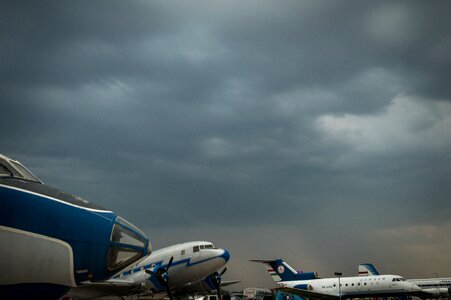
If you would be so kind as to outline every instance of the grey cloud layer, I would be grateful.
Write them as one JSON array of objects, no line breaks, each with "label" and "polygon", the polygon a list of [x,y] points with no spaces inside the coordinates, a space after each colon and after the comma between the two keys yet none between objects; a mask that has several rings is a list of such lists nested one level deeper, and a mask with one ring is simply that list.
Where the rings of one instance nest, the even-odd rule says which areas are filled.
[{"label": "grey cloud layer", "polygon": [[[450,217],[451,129],[450,87],[451,65],[450,2],[437,0],[432,4],[419,1],[340,1],[287,1],[283,5],[275,1],[128,1],[45,1],[35,2],[7,1],[0,4],[0,116],[1,151],[23,161],[47,182],[116,210],[155,235],[159,229],[184,226],[200,228],[206,224],[217,224],[215,238],[228,235],[227,226],[288,226],[291,234],[302,236],[299,248],[311,254],[319,247],[317,260],[329,254],[328,249],[345,240],[338,248],[345,253],[367,233],[376,239],[366,238],[364,250],[373,249],[384,231],[402,226],[447,226]],[[294,251],[282,253],[294,257]],[[356,256],[365,257],[362,249]]]}]

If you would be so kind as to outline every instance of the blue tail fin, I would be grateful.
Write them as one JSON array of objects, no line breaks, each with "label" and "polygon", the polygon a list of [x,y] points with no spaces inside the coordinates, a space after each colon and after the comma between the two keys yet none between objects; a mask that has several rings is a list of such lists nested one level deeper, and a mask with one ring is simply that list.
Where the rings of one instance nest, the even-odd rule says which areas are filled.
[{"label": "blue tail fin", "polygon": [[358,274],[360,276],[371,276],[380,275],[378,271],[376,269],[373,264],[367,263],[363,264],[361,264],[359,265]]},{"label": "blue tail fin", "polygon": [[275,282],[283,281],[304,280],[309,280],[318,278],[317,274],[313,272],[307,272],[305,273],[297,271],[281,259],[275,259],[273,260],[250,260],[253,262],[259,262],[265,264],[267,267],[267,271],[271,276]]}]

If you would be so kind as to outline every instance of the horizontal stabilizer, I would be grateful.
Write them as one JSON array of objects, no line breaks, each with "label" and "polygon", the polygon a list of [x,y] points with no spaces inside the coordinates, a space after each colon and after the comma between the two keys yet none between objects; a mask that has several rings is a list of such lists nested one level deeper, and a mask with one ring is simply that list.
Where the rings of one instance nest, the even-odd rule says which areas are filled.
[{"label": "horizontal stabilizer", "polygon": [[262,263],[267,266],[267,271],[275,282],[284,281],[304,280],[308,280],[317,279],[318,275],[314,272],[306,272],[306,273],[297,271],[285,262],[280,258],[276,259],[254,259],[249,261],[254,262]]}]

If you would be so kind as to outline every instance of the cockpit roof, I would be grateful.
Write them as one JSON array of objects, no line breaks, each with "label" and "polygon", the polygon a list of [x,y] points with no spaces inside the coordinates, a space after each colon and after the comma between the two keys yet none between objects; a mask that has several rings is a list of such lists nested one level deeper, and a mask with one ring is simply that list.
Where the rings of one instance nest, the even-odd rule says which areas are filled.
[{"label": "cockpit roof", "polygon": [[71,205],[74,205],[85,208],[110,213],[111,211],[83,198],[65,192],[47,185],[42,182],[20,163],[5,156],[0,154],[0,183],[9,186],[30,192],[38,194],[45,197],[49,197],[52,199],[65,202]]},{"label": "cockpit roof", "polygon": [[35,182],[42,183],[42,181],[38,179],[38,178],[19,162],[15,160],[9,158],[1,154],[0,155],[0,177],[9,177],[22,179]]}]

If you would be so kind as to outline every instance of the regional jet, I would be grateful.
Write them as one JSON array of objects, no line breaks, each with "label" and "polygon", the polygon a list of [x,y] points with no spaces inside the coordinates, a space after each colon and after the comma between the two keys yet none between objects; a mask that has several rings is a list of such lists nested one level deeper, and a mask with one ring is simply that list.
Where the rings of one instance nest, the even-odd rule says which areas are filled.
[{"label": "regional jet", "polygon": [[133,294],[146,295],[151,295],[155,298],[162,298],[167,295],[171,300],[176,295],[184,295],[189,292],[194,292],[193,287],[202,285],[202,283],[206,283],[220,295],[221,281],[221,277],[226,270],[225,265],[230,260],[230,255],[228,251],[224,249],[218,249],[211,242],[199,241],[181,243],[154,251],[151,255],[137,264],[119,273],[109,280],[102,282],[85,282],[85,286],[79,287],[71,290],[69,295],[80,298],[88,298],[88,299],[110,295],[124,296]]},{"label": "regional jet", "polygon": [[374,297],[383,297],[407,295],[414,295],[421,290],[417,285],[406,281],[400,276],[396,275],[380,275],[366,278],[357,276],[353,277],[318,278],[316,273],[304,273],[296,271],[281,259],[274,260],[252,260],[250,261],[259,262],[265,264],[268,268],[267,270],[276,282],[276,290],[304,298],[334,300],[342,299]]},{"label": "regional jet", "polygon": [[[451,278],[440,278],[435,278],[413,279],[406,279],[406,281],[410,282],[415,284],[421,288],[422,293],[417,296],[427,299],[434,298],[448,298],[451,294]],[[376,269],[373,264],[365,263],[367,264],[360,264],[358,270],[359,276],[376,276],[380,274]]]}]

